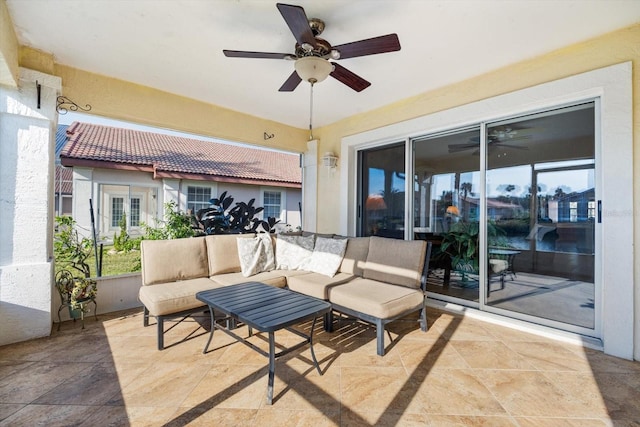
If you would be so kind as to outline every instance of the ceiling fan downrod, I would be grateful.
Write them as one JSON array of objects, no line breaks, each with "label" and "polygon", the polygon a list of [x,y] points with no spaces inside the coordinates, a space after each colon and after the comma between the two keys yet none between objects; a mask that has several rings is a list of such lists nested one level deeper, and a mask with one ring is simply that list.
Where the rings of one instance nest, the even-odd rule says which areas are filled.
[{"label": "ceiling fan downrod", "polygon": [[309,79],[310,85],[310,110],[309,129],[310,133],[309,138],[310,141],[314,139],[313,134],[313,124],[312,126],[313,120],[313,91],[314,85],[317,81],[314,79]]}]

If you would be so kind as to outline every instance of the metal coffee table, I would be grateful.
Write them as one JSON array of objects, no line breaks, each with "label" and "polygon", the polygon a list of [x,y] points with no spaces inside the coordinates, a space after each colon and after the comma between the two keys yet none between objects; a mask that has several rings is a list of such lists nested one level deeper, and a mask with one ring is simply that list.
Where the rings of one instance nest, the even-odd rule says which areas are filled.
[{"label": "metal coffee table", "polygon": [[[325,301],[304,295],[285,289],[278,288],[258,282],[250,282],[200,292],[196,293],[196,298],[208,305],[211,315],[211,332],[203,353],[207,353],[215,328],[219,329],[263,355],[269,358],[269,368],[267,398],[267,403],[271,405],[273,397],[273,387],[275,372],[275,359],[309,343],[313,363],[318,371],[322,375],[321,371],[314,353],[312,337],[317,319],[330,311],[332,305]],[[237,321],[244,323],[249,327],[249,337],[253,329],[268,333],[269,339],[269,351],[267,352],[231,331],[229,327],[224,327],[216,322],[214,310],[225,314],[222,319],[231,320],[226,325],[233,324]],[[275,331],[285,329],[303,338],[304,341],[275,353]],[[308,335],[291,328],[291,326],[313,319],[311,331]]]}]

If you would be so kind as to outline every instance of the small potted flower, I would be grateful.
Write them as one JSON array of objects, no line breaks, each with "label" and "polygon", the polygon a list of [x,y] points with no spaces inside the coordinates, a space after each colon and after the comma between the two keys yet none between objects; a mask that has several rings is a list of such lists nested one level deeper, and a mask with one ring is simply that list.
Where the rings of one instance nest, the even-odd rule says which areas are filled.
[{"label": "small potted flower", "polygon": [[84,320],[84,314],[90,310],[87,303],[92,302],[97,309],[96,297],[97,293],[97,281],[91,277],[89,265],[87,261],[92,252],[92,241],[86,238],[80,238],[75,227],[75,221],[69,216],[56,217],[56,230],[54,242],[54,251],[56,266],[55,286],[59,293],[62,303],[58,311],[58,330],[60,326],[60,312],[64,306],[68,306],[70,317],[75,320],[79,318]]}]

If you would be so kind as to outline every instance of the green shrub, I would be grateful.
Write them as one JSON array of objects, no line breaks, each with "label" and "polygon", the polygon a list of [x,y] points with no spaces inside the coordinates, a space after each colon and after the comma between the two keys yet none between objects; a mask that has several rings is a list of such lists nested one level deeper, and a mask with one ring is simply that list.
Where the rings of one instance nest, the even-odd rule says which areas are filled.
[{"label": "green shrub", "polygon": [[156,220],[156,227],[149,226],[148,224],[142,223],[142,227],[145,233],[144,239],[151,240],[158,240],[173,239],[191,237],[195,235],[192,225],[192,218],[190,214],[179,212],[176,202],[171,201],[165,204],[165,213],[166,221]]}]

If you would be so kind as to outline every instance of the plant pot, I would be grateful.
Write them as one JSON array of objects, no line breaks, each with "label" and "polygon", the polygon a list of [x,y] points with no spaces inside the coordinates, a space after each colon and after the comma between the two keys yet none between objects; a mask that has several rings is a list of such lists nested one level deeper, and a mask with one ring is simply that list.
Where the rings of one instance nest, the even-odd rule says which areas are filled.
[{"label": "plant pot", "polygon": [[74,320],[83,318],[82,317],[82,311],[80,308],[74,309],[73,310],[71,306],[68,306],[68,307],[70,318]]}]

